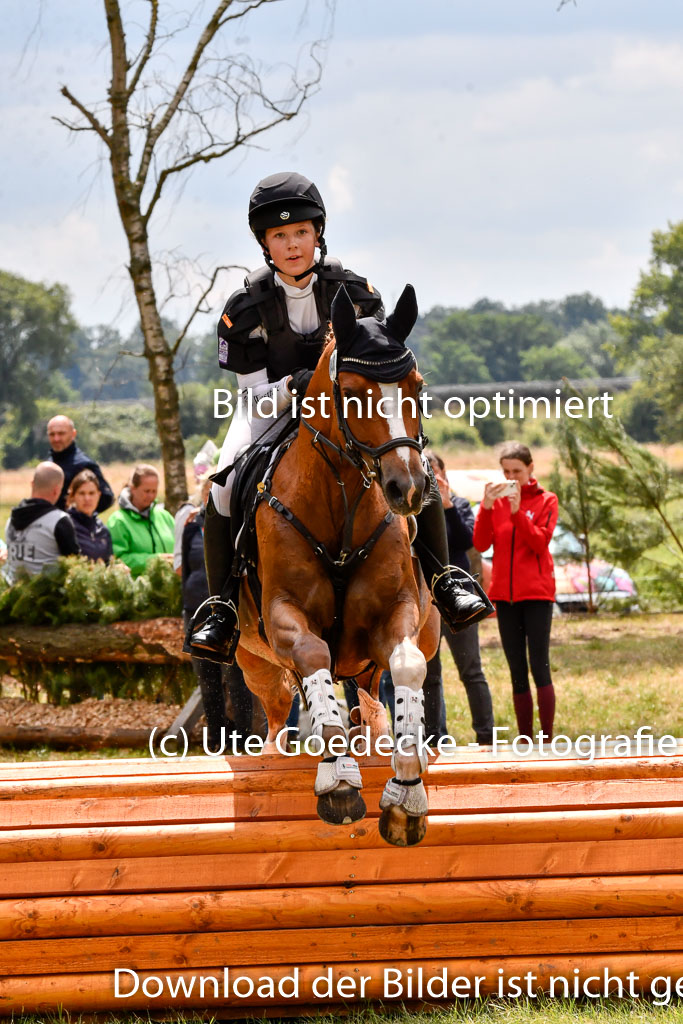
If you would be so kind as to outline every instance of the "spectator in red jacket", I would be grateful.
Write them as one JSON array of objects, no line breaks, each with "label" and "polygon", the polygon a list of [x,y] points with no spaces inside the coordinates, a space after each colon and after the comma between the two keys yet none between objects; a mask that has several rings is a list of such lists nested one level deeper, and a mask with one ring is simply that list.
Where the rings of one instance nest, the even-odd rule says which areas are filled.
[{"label": "spectator in red jacket", "polygon": [[475,524],[473,538],[474,545],[481,553],[493,545],[493,568],[489,596],[496,605],[500,637],[511,675],[514,705],[519,734],[531,737],[533,733],[533,700],[529,684],[529,666],[536,686],[541,730],[552,738],[555,707],[555,695],[550,671],[549,654],[550,632],[555,591],[554,568],[548,546],[557,521],[558,504],[557,495],[541,488],[533,476],[534,468],[530,448],[518,442],[504,444],[500,454],[500,463],[506,480],[517,484],[514,493],[504,496],[509,483],[487,483]]}]

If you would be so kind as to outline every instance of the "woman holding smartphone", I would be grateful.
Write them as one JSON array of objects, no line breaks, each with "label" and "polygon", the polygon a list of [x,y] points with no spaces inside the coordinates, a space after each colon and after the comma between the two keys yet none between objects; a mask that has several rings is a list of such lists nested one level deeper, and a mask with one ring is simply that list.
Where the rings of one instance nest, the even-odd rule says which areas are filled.
[{"label": "woman holding smartphone", "polygon": [[489,596],[496,606],[500,637],[511,675],[514,707],[519,735],[533,737],[533,700],[529,683],[529,667],[536,687],[541,731],[552,738],[555,707],[555,695],[550,671],[549,654],[550,633],[555,592],[554,567],[549,545],[557,520],[558,502],[556,495],[540,487],[533,475],[534,465],[529,447],[518,442],[509,442],[502,447],[499,458],[506,482],[487,484],[474,527],[473,544],[481,553],[493,545],[492,581]]}]

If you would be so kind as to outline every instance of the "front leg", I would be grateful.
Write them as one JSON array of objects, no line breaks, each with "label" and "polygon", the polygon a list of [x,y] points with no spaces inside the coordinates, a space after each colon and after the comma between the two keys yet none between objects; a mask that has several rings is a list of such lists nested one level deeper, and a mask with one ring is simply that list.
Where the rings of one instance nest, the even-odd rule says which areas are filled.
[{"label": "front leg", "polygon": [[357,762],[347,754],[348,739],[342,724],[341,712],[334,692],[329,647],[313,630],[303,610],[289,601],[281,599],[271,604],[266,628],[272,648],[280,663],[292,669],[300,677],[311,718],[312,734],[320,739],[322,760],[318,766],[315,788],[318,797],[317,812],[320,818],[330,824],[344,824],[359,820],[365,816],[366,808],[360,792],[362,783]]},{"label": "front leg", "polygon": [[406,634],[394,647],[388,659],[395,690],[395,703],[394,722],[395,748],[391,763],[395,775],[386,785],[380,801],[381,814],[379,824],[380,833],[387,842],[401,847],[419,844],[426,832],[427,798],[421,776],[427,765],[427,757],[424,747],[424,700],[422,687],[426,674],[426,659],[415,642]]}]

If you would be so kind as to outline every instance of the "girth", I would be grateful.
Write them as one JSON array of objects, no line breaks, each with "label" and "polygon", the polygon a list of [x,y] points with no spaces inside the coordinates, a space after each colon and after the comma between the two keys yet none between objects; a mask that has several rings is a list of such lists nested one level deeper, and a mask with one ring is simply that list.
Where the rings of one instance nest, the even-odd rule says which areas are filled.
[{"label": "girth", "polygon": [[[394,513],[389,510],[364,543],[355,548],[350,548],[350,535],[357,506],[365,491],[361,491],[357,500],[352,507],[352,513],[346,524],[344,539],[339,557],[335,558],[331,555],[324,544],[316,538],[302,521],[270,492],[264,482],[258,485],[257,503],[264,501],[294,527],[307,542],[326,570],[333,588],[335,603],[335,613],[332,627],[325,638],[330,649],[333,670],[336,665],[339,642],[343,626],[343,608],[348,582],[360,563],[366,560],[382,535],[394,518]],[[260,599],[258,603],[260,614]]]}]

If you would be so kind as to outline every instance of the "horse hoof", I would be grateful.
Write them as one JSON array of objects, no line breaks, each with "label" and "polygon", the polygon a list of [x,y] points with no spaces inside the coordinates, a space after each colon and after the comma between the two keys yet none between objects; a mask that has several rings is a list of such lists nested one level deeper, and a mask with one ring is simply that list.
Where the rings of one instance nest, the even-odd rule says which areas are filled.
[{"label": "horse hoof", "polygon": [[416,845],[421,842],[426,833],[426,815],[408,815],[399,806],[391,806],[381,812],[378,825],[380,834],[385,841],[391,845],[404,847]]},{"label": "horse hoof", "polygon": [[335,825],[350,824],[364,818],[366,813],[366,806],[359,790],[341,781],[337,788],[319,796],[317,806],[317,815],[326,823]]}]

